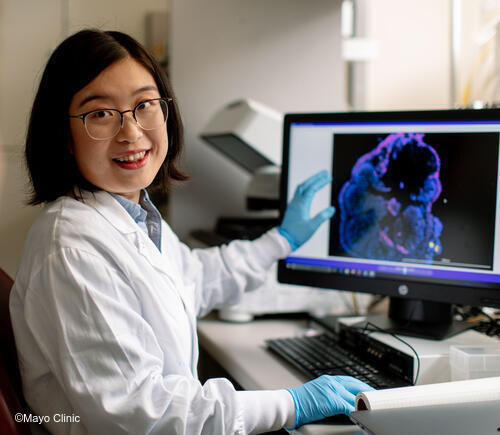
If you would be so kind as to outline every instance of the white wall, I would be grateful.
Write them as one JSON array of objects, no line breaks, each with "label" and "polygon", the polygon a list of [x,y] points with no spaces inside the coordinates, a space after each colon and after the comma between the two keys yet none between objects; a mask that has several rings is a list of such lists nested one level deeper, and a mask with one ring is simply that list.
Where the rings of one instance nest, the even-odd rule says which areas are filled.
[{"label": "white wall", "polygon": [[365,104],[367,110],[436,109],[450,107],[450,0],[377,0],[367,2],[367,35],[376,40],[379,46],[379,56],[366,64]]},{"label": "white wall", "polygon": [[[243,193],[248,176],[199,140],[197,135],[212,113],[230,101],[244,97],[249,97],[282,111],[328,111],[344,109],[345,68],[340,58],[340,0],[171,0],[171,28],[171,76],[186,126],[186,150],[184,164],[193,177],[193,181],[173,192],[171,204],[171,224],[183,237],[193,228],[212,228],[217,215],[236,215],[245,212]],[[29,110],[43,66],[50,52],[66,34],[87,26],[122,29],[144,42],[145,14],[153,10],[167,10],[167,0],[146,0],[139,2],[124,2],[120,0],[2,0],[0,4],[0,130],[7,162],[6,177],[0,203],[0,265],[11,274],[15,273],[26,233],[38,210],[24,206],[27,179],[22,164],[22,147]],[[367,34],[379,40],[380,58],[366,65],[365,100],[367,109],[447,107],[449,83],[449,33],[448,0],[367,0]]]},{"label": "white wall", "polygon": [[2,13],[0,17],[0,36],[1,50],[3,54],[0,65],[2,73],[0,77],[0,129],[4,149],[5,173],[0,200],[0,266],[14,276],[27,232],[38,212],[38,208],[25,206],[27,187],[27,176],[24,170],[22,148],[29,111],[29,107],[33,98],[44,61],[60,36],[60,0],[48,0],[41,2],[30,0],[8,0],[2,2]]},{"label": "white wall", "polygon": [[68,26],[69,34],[90,26],[99,28],[103,30],[120,30],[129,34],[142,43],[146,42],[146,14],[150,12],[167,11],[169,0],[145,0],[135,1],[113,0],[65,0],[68,4]]},{"label": "white wall", "polygon": [[192,176],[192,181],[180,188],[175,189],[171,198],[170,221],[176,232],[183,238],[194,228],[212,229],[217,215],[241,215],[244,211],[244,190],[249,176],[199,140],[198,135],[212,114],[229,102],[248,97],[281,111],[328,111],[344,109],[344,69],[340,57],[340,1],[324,0],[305,1],[301,0],[171,0],[171,78],[181,109],[186,130],[184,165]]},{"label": "white wall", "polygon": [[[14,277],[27,232],[38,213],[38,207],[25,207],[28,189],[28,181],[23,162],[23,148],[26,127],[30,109],[43,68],[51,52],[64,37],[84,27],[93,26],[105,29],[117,29],[129,33],[140,41],[144,43],[146,15],[149,11],[167,11],[167,0],[142,0],[138,2],[124,2],[120,0],[0,0],[0,136],[6,162],[4,179],[0,199],[0,266]],[[49,153],[51,144],[46,144]]]}]

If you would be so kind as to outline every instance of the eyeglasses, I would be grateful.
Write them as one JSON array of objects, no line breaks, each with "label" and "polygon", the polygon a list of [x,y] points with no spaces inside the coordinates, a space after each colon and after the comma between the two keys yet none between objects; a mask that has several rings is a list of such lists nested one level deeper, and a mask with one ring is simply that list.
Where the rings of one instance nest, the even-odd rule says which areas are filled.
[{"label": "eyeglasses", "polygon": [[132,109],[122,111],[107,108],[95,110],[76,115],[70,115],[69,118],[77,118],[81,119],[89,136],[93,139],[98,140],[103,140],[112,138],[117,135],[123,125],[125,113],[131,112],[134,119],[141,128],[145,130],[153,130],[159,128],[164,125],[168,117],[168,103],[172,101],[172,98],[155,98],[142,101]]}]

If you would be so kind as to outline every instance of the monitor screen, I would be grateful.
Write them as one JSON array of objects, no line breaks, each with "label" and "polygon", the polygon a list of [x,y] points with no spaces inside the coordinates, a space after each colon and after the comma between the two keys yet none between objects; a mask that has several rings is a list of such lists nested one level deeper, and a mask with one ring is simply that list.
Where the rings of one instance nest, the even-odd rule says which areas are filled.
[{"label": "monitor screen", "polygon": [[359,291],[405,298],[466,305],[500,306],[500,216],[498,212],[499,182],[500,109],[395,112],[363,112],[320,114],[290,114],[285,116],[281,202],[282,214],[298,185],[313,174],[326,169],[333,176],[333,182],[317,193],[312,205],[311,216],[332,204],[337,209],[334,217],[320,228],[308,242],[280,262],[278,276],[281,282],[310,285],[341,290]]}]

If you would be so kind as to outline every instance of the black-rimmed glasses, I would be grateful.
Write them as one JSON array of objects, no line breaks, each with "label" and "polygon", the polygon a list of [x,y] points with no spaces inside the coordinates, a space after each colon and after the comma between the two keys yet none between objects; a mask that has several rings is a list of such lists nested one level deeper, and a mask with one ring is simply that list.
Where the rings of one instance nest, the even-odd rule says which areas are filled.
[{"label": "black-rimmed glasses", "polygon": [[145,130],[153,130],[159,128],[164,125],[168,117],[168,103],[172,101],[172,98],[156,98],[144,100],[140,102],[132,109],[121,111],[117,109],[106,108],[94,110],[77,115],[70,115],[69,118],[77,118],[81,119],[89,136],[93,139],[98,140],[103,140],[112,138],[117,135],[123,125],[124,117],[124,113],[131,112],[134,119],[141,128]]}]

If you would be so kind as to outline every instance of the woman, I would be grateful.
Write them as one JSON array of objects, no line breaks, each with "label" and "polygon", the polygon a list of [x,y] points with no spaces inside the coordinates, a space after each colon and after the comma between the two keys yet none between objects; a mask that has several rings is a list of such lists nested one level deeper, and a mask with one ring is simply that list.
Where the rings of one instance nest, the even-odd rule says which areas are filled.
[{"label": "woman", "polygon": [[182,145],[182,127],[174,95],[162,70],[137,42],[123,33],[84,30],[63,41],[48,61],[34,102],[26,142],[26,157],[33,188],[32,204],[47,204],[29,234],[11,297],[11,309],[26,398],[35,413],[46,416],[67,415],[65,422],[51,418],[47,425],[53,433],[130,434],[157,433],[216,434],[255,433],[300,425],[325,416],[352,410],[354,394],[370,387],[350,377],[322,377],[295,389],[274,391],[236,392],[227,379],[211,379],[203,385],[197,379],[198,344],[196,334],[196,317],[205,314],[218,304],[236,302],[243,292],[261,284],[270,265],[306,241],[323,221],[334,215],[331,207],[310,220],[308,208],[315,192],[330,181],[324,172],[303,183],[285,215],[283,223],[254,242],[236,241],[220,248],[190,251],[163,221],[144,189],[149,186],[164,188],[169,180],[183,180],[187,177],[175,166]]}]

